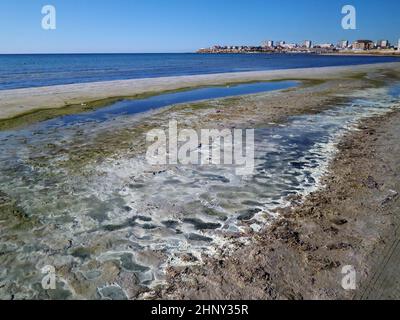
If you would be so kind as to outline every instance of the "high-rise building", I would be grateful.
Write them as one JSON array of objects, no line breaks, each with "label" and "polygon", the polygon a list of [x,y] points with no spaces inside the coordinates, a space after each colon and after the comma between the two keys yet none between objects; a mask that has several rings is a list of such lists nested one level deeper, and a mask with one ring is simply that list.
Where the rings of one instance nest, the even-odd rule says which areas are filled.
[{"label": "high-rise building", "polygon": [[326,49],[330,49],[334,48],[334,45],[330,43],[324,43],[322,44],[317,44],[316,46],[317,48]]},{"label": "high-rise building", "polygon": [[274,41],[270,40],[266,41],[265,41],[262,46],[264,47],[273,48],[274,46]]},{"label": "high-rise building", "polygon": [[304,45],[304,47],[309,49],[312,48],[312,41],[310,40],[305,40],[304,43],[303,47]]},{"label": "high-rise building", "polygon": [[388,40],[379,40],[377,43],[377,47],[382,49],[386,49],[390,47],[390,44]]},{"label": "high-rise building", "polygon": [[295,43],[284,43],[286,44],[282,44],[281,46],[286,49],[293,49],[298,47],[299,46]]},{"label": "high-rise building", "polygon": [[343,40],[338,43],[338,48],[345,49],[349,47],[349,41],[347,40]]},{"label": "high-rise building", "polygon": [[374,48],[374,42],[369,40],[358,40],[353,43],[353,49],[356,50],[370,50]]}]

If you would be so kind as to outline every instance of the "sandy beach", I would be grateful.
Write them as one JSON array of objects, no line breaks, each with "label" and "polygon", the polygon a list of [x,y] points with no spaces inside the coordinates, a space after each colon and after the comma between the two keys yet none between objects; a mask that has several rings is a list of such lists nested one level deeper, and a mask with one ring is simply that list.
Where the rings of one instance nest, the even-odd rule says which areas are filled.
[{"label": "sandy beach", "polygon": [[207,75],[185,76],[145,79],[114,81],[89,83],[22,89],[0,90],[0,119],[7,119],[31,113],[38,110],[63,108],[67,106],[82,106],[82,104],[100,103],[104,99],[133,98],[139,95],[148,94],[155,94],[161,92],[205,86],[222,85],[255,81],[271,81],[285,79],[331,79],[342,76],[382,69],[387,70],[396,70],[400,63],[386,63],[382,64],[336,67],[313,68],[251,72],[229,73]]}]

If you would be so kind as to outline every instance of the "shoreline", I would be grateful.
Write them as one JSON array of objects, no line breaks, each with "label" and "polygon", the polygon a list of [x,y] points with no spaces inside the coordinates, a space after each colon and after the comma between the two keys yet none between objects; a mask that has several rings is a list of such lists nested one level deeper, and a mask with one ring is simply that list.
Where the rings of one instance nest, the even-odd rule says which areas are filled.
[{"label": "shoreline", "polygon": [[338,53],[322,53],[319,55],[334,56],[352,56],[352,57],[356,56],[360,56],[379,57],[396,57],[400,58],[400,51],[395,51],[391,53],[387,52],[385,53],[376,53],[362,52],[356,53],[358,52]]},{"label": "shoreline", "polygon": [[[279,210],[281,217],[258,234],[250,234],[250,244],[245,245],[238,243],[233,253],[222,252],[218,257],[204,257],[203,264],[185,267],[169,267],[167,286],[156,290],[147,297],[154,299],[206,299],[233,299],[237,300],[256,299],[264,300],[343,299],[399,299],[398,288],[391,282],[400,275],[400,248],[396,234],[400,227],[400,186],[396,173],[400,168],[400,150],[396,138],[400,130],[400,112],[398,109],[382,116],[367,118],[359,123],[357,131],[352,131],[342,138],[336,155],[323,179],[324,185],[321,189],[308,195],[304,201],[293,197],[291,207]],[[357,274],[357,290],[346,291],[340,286],[343,278],[341,271],[345,265],[353,265]]]},{"label": "shoreline", "polygon": [[[115,283],[125,290],[128,299],[143,298],[198,298],[269,298],[273,299],[306,298],[310,292],[302,293],[301,289],[308,288],[316,299],[323,294],[311,290],[310,283],[321,281],[313,275],[298,269],[303,267],[314,272],[337,271],[336,259],[325,259],[327,254],[317,254],[319,249],[347,253],[352,242],[346,238],[331,242],[324,230],[332,231],[332,236],[350,236],[335,231],[351,223],[342,224],[345,218],[332,221],[336,216],[336,211],[326,211],[334,216],[323,220],[327,227],[318,225],[324,215],[314,211],[328,203],[318,194],[312,201],[311,213],[286,214],[282,224],[275,224],[276,228],[272,233],[253,233],[249,230],[250,247],[238,244],[236,251],[221,258],[204,258],[205,264],[194,268],[168,269],[169,287],[164,287],[153,297],[149,288],[131,278],[132,274],[113,262],[103,263],[96,258],[110,250],[108,239],[114,242],[126,241],[123,230],[129,230],[131,225],[119,224],[118,220],[111,219],[102,233],[86,235],[69,235],[62,241],[56,242],[56,246],[64,247],[67,239],[73,239],[67,252],[61,251],[54,256],[54,261],[82,253],[101,271],[101,276],[94,282],[71,270],[77,267],[75,259],[60,266],[59,273],[74,293],[74,298],[97,298],[98,287],[110,283]],[[398,64],[395,69],[368,67],[367,71],[346,73],[339,76],[336,71],[330,80],[318,81],[314,78],[311,86],[300,86],[292,89],[231,98],[218,99],[170,106],[122,123],[85,134],[80,132],[59,144],[43,144],[40,156],[29,158],[29,166],[33,168],[45,168],[55,159],[54,168],[62,169],[76,177],[89,177],[100,168],[113,168],[140,155],[145,149],[144,133],[154,127],[165,128],[171,119],[184,121],[195,129],[204,128],[227,128],[278,126],[295,115],[316,114],[350,101],[352,92],[367,89],[376,89],[399,79]],[[160,228],[156,219],[166,212],[179,221],[182,207],[163,201],[162,206],[158,207],[137,203],[133,206],[142,215]],[[138,264],[150,259],[162,265],[164,253],[145,250],[134,253],[139,257]],[[136,171],[123,166],[124,175],[118,177],[116,188],[121,184],[137,183],[134,177]],[[5,217],[13,225],[29,228],[29,224],[36,221],[24,221],[25,211],[18,216],[12,215]],[[375,154],[371,152],[360,157],[354,168],[342,165],[341,168],[368,171],[362,166],[365,156],[368,160]],[[163,168],[157,168],[157,171],[146,171],[143,181],[151,185]],[[358,153],[359,140],[365,142],[370,135],[370,130],[362,130],[363,135],[354,140],[354,148]],[[8,203],[11,212],[20,204],[11,195]],[[51,248],[56,248],[52,236],[41,238]],[[175,257],[183,261],[193,259],[189,254]],[[343,190],[333,194],[334,199],[342,197]],[[367,185],[376,185],[366,176],[365,180]],[[51,140],[51,134],[41,133],[42,137]],[[305,282],[295,282],[302,275]],[[4,292],[15,285],[10,281],[10,287],[5,287]],[[247,263],[242,262],[250,253]],[[124,209],[117,214],[127,214]],[[342,173],[346,177],[350,172],[346,171]],[[368,161],[374,169],[376,164]],[[84,271],[86,266],[78,264]],[[282,279],[286,279],[290,282],[282,283]],[[79,199],[77,194],[72,201]],[[316,230],[320,226],[323,232]],[[3,190],[6,195],[9,190]],[[346,183],[347,179],[339,182]],[[55,221],[49,220],[50,225]]]},{"label": "shoreline", "polygon": [[399,50],[389,49],[371,49],[369,50],[342,50],[337,52],[333,52],[321,53],[323,55],[337,55],[342,56],[340,55],[347,56],[374,56],[378,57],[380,56],[395,57],[399,57],[400,59],[400,48]]},{"label": "shoreline", "polygon": [[[20,89],[0,90],[0,122],[32,114],[41,111],[71,108],[60,114],[71,114],[88,109],[98,108],[112,102],[124,99],[136,99],[141,97],[179,90],[187,90],[207,86],[230,85],[256,81],[299,80],[331,79],[342,76],[349,76],[359,73],[382,69],[390,70],[400,67],[400,62],[333,67],[311,68],[229,73],[205,75],[154,78],[100,82]],[[47,117],[52,117],[50,113]]]},{"label": "shoreline", "polygon": [[303,52],[291,51],[287,52],[283,51],[284,52],[197,52],[197,54],[202,54],[223,55],[234,54],[241,55],[239,54],[248,55],[256,55],[260,54],[271,55],[285,54],[290,55],[297,55],[297,54],[301,55],[328,56],[358,56],[381,57],[400,57],[400,51],[378,52],[367,52],[369,51],[361,52],[354,51],[344,52]]},{"label": "shoreline", "polygon": [[356,73],[348,78],[336,78],[332,80],[306,80],[309,82],[291,89],[274,91],[245,96],[231,97],[173,105],[158,109],[153,112],[141,114],[134,128],[130,128],[130,124],[111,129],[104,129],[103,134],[94,134],[91,140],[76,148],[69,150],[62,149],[62,153],[70,159],[68,166],[72,168],[96,161],[96,157],[116,157],[127,152],[132,153],[132,146],[135,146],[132,156],[139,154],[145,149],[144,133],[152,128],[168,126],[168,121],[182,119],[182,123],[191,123],[193,129],[208,128],[224,128],[245,127],[250,124],[254,127],[261,127],[273,123],[277,124],[286,122],[289,117],[298,115],[318,113],[347,100],[346,96],[355,90],[383,85],[382,81],[370,80],[378,74],[385,77],[381,80],[392,78],[392,74],[379,73],[375,72],[369,73]]}]

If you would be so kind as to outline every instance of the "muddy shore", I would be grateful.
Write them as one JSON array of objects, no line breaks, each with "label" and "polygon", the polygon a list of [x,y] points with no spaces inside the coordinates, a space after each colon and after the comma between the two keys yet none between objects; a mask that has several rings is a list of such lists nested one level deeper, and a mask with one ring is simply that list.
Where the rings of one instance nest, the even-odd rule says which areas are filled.
[{"label": "muddy shore", "polygon": [[[168,287],[154,293],[152,298],[176,299],[360,299],[399,298],[397,282],[392,280],[398,278],[400,257],[397,246],[400,211],[400,178],[400,146],[398,142],[400,131],[400,112],[396,111],[378,118],[371,118],[364,121],[359,125],[359,130],[347,135],[339,145],[339,152],[330,168],[330,174],[324,178],[325,188],[309,195],[304,202],[299,203],[300,199],[292,198],[292,208],[280,210],[281,218],[268,227],[260,234],[248,236],[252,239],[249,245],[238,244],[237,250],[230,256],[221,251],[221,255],[217,258],[204,257],[205,265],[181,268],[169,268],[168,273]],[[342,288],[342,266],[353,265],[357,274],[357,290],[348,292]]]}]

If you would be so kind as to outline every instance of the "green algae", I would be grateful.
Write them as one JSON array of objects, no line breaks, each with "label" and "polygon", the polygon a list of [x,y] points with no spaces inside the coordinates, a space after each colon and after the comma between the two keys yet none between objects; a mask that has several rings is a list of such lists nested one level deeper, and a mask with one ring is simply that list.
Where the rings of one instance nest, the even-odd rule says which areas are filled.
[{"label": "green algae", "polygon": [[[131,127],[120,128],[111,132],[106,132],[101,135],[91,137],[92,141],[86,141],[82,145],[76,144],[69,147],[53,148],[52,155],[65,156],[65,159],[62,165],[70,170],[79,172],[82,166],[95,162],[99,163],[106,159],[115,155],[119,152],[129,152],[138,155],[144,153],[146,142],[146,133],[151,130],[167,124],[170,115],[180,111],[184,116],[195,116],[198,111],[216,110],[229,106],[239,104],[246,96],[233,97],[182,104],[175,105],[160,109],[156,112],[155,116],[151,116]],[[92,110],[117,101],[127,99],[139,99],[153,96],[159,94],[176,92],[196,89],[187,87],[177,90],[173,90],[161,92],[150,92],[129,97],[110,98],[101,100],[93,101],[85,106],[77,106],[87,111]],[[300,86],[288,90],[293,90],[312,87],[324,84],[329,80],[317,79],[280,79],[265,81],[251,81],[236,83],[228,83],[224,86],[252,83],[286,81],[300,81]],[[35,158],[31,160],[32,164],[38,166],[47,165],[47,159]],[[39,111],[38,114],[42,112],[57,112],[61,111],[67,114],[72,110],[66,107],[61,109],[52,109]],[[343,102],[340,98],[333,97],[328,103],[331,105],[337,102]],[[361,79],[367,76],[363,72],[353,76]],[[324,90],[326,94],[334,94],[334,91]],[[1,124],[5,122],[0,121],[0,130],[2,129]],[[33,112],[31,116],[36,115]],[[315,112],[311,110],[310,113]]]},{"label": "green algae", "polygon": [[[326,79],[294,77],[295,78],[279,78],[268,80],[259,80],[233,81],[215,85],[205,85],[189,86],[171,90],[151,91],[133,95],[111,97],[89,101],[78,104],[66,104],[65,106],[58,108],[38,108],[25,113],[21,113],[16,116],[5,119],[0,119],[0,131],[8,130],[12,129],[19,128],[39,122],[44,121],[63,116],[88,112],[92,111],[123,100],[129,100],[144,99],[158,95],[174,93],[188,91],[202,88],[206,88],[230,86],[259,83],[272,82],[297,81],[301,83],[299,88],[305,88],[320,85],[328,81]],[[360,80],[365,78],[368,73],[362,72],[357,72],[340,78],[355,79]],[[293,90],[296,88],[290,88],[282,91],[288,91]],[[393,71],[392,72],[398,79],[398,74]],[[384,70],[385,73],[390,73],[391,71]]]},{"label": "green algae", "polygon": [[90,259],[91,255],[91,250],[86,248],[80,247],[82,248],[77,248],[72,251],[71,255],[74,257],[79,258],[83,260]]},{"label": "green algae", "polygon": [[16,200],[13,199],[8,195],[0,190],[0,221],[5,222],[5,227],[11,230],[16,231],[21,231],[30,230],[34,227],[38,225],[38,221],[33,217],[31,217],[18,206]]},{"label": "green algae", "polygon": [[28,112],[22,113],[14,117],[0,120],[0,131],[23,128],[24,127],[35,123],[53,119],[58,117],[82,113],[90,112],[120,101],[127,100],[133,100],[144,99],[158,95],[191,90],[192,88],[187,87],[175,90],[170,90],[155,92],[149,92],[128,96],[113,97],[85,102],[80,104],[68,104],[63,107],[57,108],[39,108]]},{"label": "green algae", "polygon": [[[142,154],[145,150],[146,138],[146,133],[154,129],[167,124],[170,116],[180,112],[184,112],[183,116],[196,116],[198,111],[216,110],[230,106],[239,104],[247,96],[232,97],[175,105],[158,110],[156,115],[144,120],[132,127],[128,128],[121,128],[117,130],[94,137],[92,142],[84,147],[79,146],[68,150],[64,150],[68,155],[64,165],[73,171],[80,171],[81,167],[90,163],[99,162],[115,155],[119,152],[132,152],[138,155]],[[325,83],[327,81],[315,79],[317,80],[305,80],[301,83],[306,87],[315,86]],[[332,98],[330,102],[333,103],[339,101],[339,98]]]},{"label": "green algae", "polygon": [[39,108],[23,113],[18,114],[17,116],[4,119],[0,119],[0,131],[22,128],[35,123],[53,119],[59,117],[75,114],[90,112],[124,100],[135,100],[144,99],[160,95],[182,92],[205,88],[232,86],[247,84],[270,82],[293,81],[299,81],[312,82],[312,80],[296,79],[275,79],[273,80],[254,80],[248,81],[228,82],[216,85],[201,85],[184,87],[171,90],[151,91],[133,95],[113,97],[88,101],[78,104],[66,104],[65,106],[58,108]]}]

